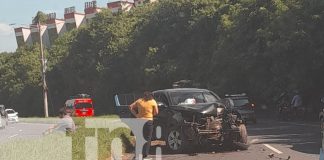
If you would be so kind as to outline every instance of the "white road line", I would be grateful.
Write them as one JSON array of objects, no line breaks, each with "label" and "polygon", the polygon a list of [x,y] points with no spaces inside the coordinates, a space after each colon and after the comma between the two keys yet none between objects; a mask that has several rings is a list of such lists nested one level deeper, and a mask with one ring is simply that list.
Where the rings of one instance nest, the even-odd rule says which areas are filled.
[{"label": "white road line", "polygon": [[250,145],[251,144],[255,143],[260,140],[258,139],[253,139],[250,141]]},{"label": "white road line", "polygon": [[12,138],[18,136],[18,134],[14,134],[16,135],[13,135],[7,138]]},{"label": "white road line", "polygon": [[319,125],[313,124],[301,123],[287,122],[278,122],[284,124],[288,124],[300,126],[314,127],[318,127],[321,125],[317,124]]},{"label": "white road line", "polygon": [[273,147],[268,144],[262,144],[267,147],[278,154],[282,154],[284,152],[279,151],[279,150]]}]

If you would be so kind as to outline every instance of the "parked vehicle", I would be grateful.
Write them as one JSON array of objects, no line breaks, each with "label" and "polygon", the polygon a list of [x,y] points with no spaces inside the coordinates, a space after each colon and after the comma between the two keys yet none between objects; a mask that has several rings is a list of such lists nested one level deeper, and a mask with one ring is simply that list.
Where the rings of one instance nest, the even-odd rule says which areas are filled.
[{"label": "parked vehicle", "polygon": [[278,107],[279,119],[282,120],[290,120],[292,115],[291,110],[291,108],[288,104],[284,103],[285,104],[280,104]]},{"label": "parked vehicle", "polygon": [[246,122],[249,121],[253,121],[251,122],[256,123],[257,121],[255,113],[255,107],[256,107],[254,103],[251,103],[247,95],[248,94],[243,93],[241,94],[226,94],[225,96],[226,98],[230,98],[233,102],[233,109],[236,113],[237,111],[238,116]]},{"label": "parked vehicle", "polygon": [[247,131],[243,122],[230,108],[230,106],[225,106],[225,100],[221,100],[218,95],[206,89],[186,88],[178,88],[176,89],[169,89],[154,91],[153,93],[154,97],[158,104],[159,110],[159,114],[154,119],[154,123],[155,129],[159,126],[162,132],[162,138],[160,139],[166,141],[166,147],[172,152],[182,152],[196,145],[209,144],[214,144],[222,146],[227,146],[236,147],[242,149],[248,149],[247,135]]},{"label": "parked vehicle", "polygon": [[90,95],[84,94],[79,94],[75,96],[73,96],[68,100],[65,103],[65,107],[72,110],[73,112],[72,116],[81,117],[94,116],[94,110],[93,101],[90,97]]},{"label": "parked vehicle", "polygon": [[11,122],[19,122],[18,114],[19,113],[12,109],[5,109],[5,111],[8,117],[8,121]]},{"label": "parked vehicle", "polygon": [[0,105],[0,128],[5,128],[8,124],[8,117],[5,111],[5,106],[4,105]]}]

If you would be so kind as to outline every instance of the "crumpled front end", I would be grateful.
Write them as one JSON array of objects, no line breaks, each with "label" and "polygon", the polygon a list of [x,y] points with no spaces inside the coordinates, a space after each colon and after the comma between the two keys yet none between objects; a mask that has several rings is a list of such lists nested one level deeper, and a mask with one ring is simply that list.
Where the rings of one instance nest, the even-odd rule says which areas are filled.
[{"label": "crumpled front end", "polygon": [[222,143],[226,138],[235,134],[239,133],[239,129],[237,127],[236,122],[237,124],[236,115],[226,113],[222,112],[223,110],[218,109],[217,114],[213,115],[209,115],[199,114],[192,115],[192,118],[187,117],[186,119],[185,117],[184,123],[183,130],[187,138],[199,144],[202,144],[208,142],[217,142]]}]

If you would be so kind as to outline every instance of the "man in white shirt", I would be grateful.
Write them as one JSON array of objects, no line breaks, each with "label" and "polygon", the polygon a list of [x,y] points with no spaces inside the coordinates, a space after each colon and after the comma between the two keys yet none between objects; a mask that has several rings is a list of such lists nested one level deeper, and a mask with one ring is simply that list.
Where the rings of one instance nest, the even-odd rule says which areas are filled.
[{"label": "man in white shirt", "polygon": [[302,98],[297,90],[296,92],[295,90],[295,94],[291,102],[291,103],[293,118],[297,118],[297,114],[298,116],[302,116],[303,117],[298,117],[303,119],[304,117],[305,119],[304,115],[304,111]]},{"label": "man in white shirt", "polygon": [[61,108],[60,111],[60,119],[55,130],[59,131],[68,132],[75,132],[76,126],[75,128],[75,124],[72,118],[71,117],[71,113],[66,110],[65,108]]}]

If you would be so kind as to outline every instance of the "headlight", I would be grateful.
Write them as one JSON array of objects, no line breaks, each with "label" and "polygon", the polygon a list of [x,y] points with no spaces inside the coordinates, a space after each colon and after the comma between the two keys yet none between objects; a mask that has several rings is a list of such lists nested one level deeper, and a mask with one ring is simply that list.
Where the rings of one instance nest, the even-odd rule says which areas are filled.
[{"label": "headlight", "polygon": [[217,108],[217,115],[219,115],[223,114],[224,110],[224,108],[219,108],[221,107]]}]

